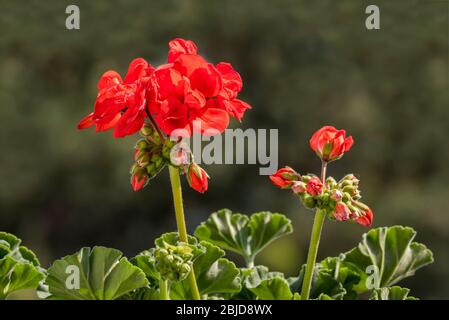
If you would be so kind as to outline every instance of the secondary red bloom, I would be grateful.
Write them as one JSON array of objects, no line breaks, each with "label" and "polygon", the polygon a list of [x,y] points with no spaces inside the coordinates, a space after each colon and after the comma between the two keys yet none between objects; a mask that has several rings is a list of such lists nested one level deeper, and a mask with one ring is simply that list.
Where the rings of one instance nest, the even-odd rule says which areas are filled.
[{"label": "secondary red bloom", "polygon": [[346,133],[345,130],[338,130],[331,126],[325,126],[320,129],[314,133],[310,140],[310,146],[323,161],[331,161],[336,160],[342,157],[344,153],[350,149],[353,144],[353,140],[352,136],[346,137]]},{"label": "secondary red bloom", "polygon": [[349,208],[344,203],[340,202],[339,202],[336,204],[336,208],[333,214],[336,220],[341,221],[345,221],[349,219],[351,215],[351,212]]},{"label": "secondary red bloom", "polygon": [[190,186],[195,190],[201,193],[204,193],[208,188],[208,179],[209,177],[205,170],[201,168],[201,167],[194,163],[192,163],[189,167],[187,175],[187,179]]},{"label": "secondary red bloom", "polygon": [[306,186],[306,189],[308,193],[312,196],[315,196],[321,193],[323,188],[323,185],[321,181],[318,177],[312,177],[308,182]]},{"label": "secondary red bloom", "polygon": [[154,117],[158,125],[165,133],[170,135],[176,130],[183,130],[183,132],[176,131],[177,135],[189,136],[196,132],[207,135],[211,135],[223,132],[229,124],[229,115],[241,120],[245,111],[250,108],[248,104],[236,98],[242,87],[242,81],[239,74],[227,63],[220,63],[216,66],[208,62],[197,53],[197,46],[191,41],[180,39],[175,39],[169,43],[169,49],[168,64],[158,67],[154,74],[154,89],[150,95],[149,111]]},{"label": "secondary red bloom", "polygon": [[355,221],[361,225],[364,226],[368,227],[371,226],[373,218],[373,214],[371,209],[369,208],[366,209],[366,210],[362,212],[362,213],[359,217],[355,218]]},{"label": "secondary red bloom", "polygon": [[294,181],[300,180],[300,176],[296,171],[289,167],[285,167],[280,169],[274,174],[269,177],[273,184],[278,187],[283,189],[291,187]]},{"label": "secondary red bloom", "polygon": [[98,93],[94,108],[94,112],[82,119],[78,125],[78,129],[84,129],[96,124],[96,131],[103,131],[115,128],[114,133],[114,137],[121,137],[135,133],[142,127],[145,118],[146,98],[146,90],[150,77],[155,69],[142,58],[137,58],[131,62],[124,80],[121,77],[116,71],[110,70],[103,74],[98,83]]}]

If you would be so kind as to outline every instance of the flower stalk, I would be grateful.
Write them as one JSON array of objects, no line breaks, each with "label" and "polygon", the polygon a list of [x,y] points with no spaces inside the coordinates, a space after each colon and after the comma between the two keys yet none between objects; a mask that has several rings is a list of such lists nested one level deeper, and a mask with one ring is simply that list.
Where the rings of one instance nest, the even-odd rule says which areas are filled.
[{"label": "flower stalk", "polygon": [[[169,171],[172,191],[178,232],[180,240],[188,244],[188,237],[185,220],[184,214],[182,192],[181,183],[179,175],[179,169],[169,165]],[[197,284],[193,268],[192,269],[187,279],[191,287],[192,293],[194,300],[200,300],[201,298]]]},{"label": "flower stalk", "polygon": [[[308,300],[310,295],[313,273],[315,266],[318,249],[321,235],[321,233],[326,215],[326,211],[321,209],[317,209],[315,215],[311,236],[304,279],[301,292],[301,300]],[[321,181],[325,181],[327,165],[327,162],[323,160],[321,168]]]},{"label": "flower stalk", "polygon": [[168,280],[160,280],[159,291],[160,289],[160,300],[170,300],[169,295]]}]

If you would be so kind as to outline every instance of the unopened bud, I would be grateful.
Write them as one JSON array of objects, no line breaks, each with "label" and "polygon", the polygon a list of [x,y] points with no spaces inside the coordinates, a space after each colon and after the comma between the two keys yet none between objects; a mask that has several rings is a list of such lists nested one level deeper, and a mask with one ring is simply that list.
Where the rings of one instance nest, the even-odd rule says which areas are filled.
[{"label": "unopened bud", "polygon": [[340,190],[336,189],[338,190],[334,190],[331,195],[331,199],[338,202],[339,201],[341,201],[343,197],[343,193]]},{"label": "unopened bud", "polygon": [[136,144],[136,149],[143,150],[148,148],[149,147],[149,143],[145,140],[144,139],[140,139]]},{"label": "unopened bud", "polygon": [[329,189],[333,189],[337,184],[336,180],[332,177],[328,177],[326,180],[326,184]]},{"label": "unopened bud", "polygon": [[306,192],[306,184],[304,182],[298,181],[294,181],[291,188],[292,188],[292,191],[297,194],[301,194],[305,192]]},{"label": "unopened bud", "polygon": [[303,203],[306,207],[310,209],[315,208],[316,204],[316,200],[311,196],[310,195],[305,193],[303,197],[302,196]]},{"label": "unopened bud", "polygon": [[153,125],[148,124],[144,124],[140,131],[141,135],[147,137],[147,136],[151,136],[154,132],[154,130],[152,126]]},{"label": "unopened bud", "polygon": [[141,153],[136,160],[137,164],[142,167],[144,167],[148,165],[150,161],[150,157],[148,153]]},{"label": "unopened bud", "polygon": [[342,191],[347,193],[352,196],[358,193],[358,191],[356,187],[354,186],[345,186]]}]

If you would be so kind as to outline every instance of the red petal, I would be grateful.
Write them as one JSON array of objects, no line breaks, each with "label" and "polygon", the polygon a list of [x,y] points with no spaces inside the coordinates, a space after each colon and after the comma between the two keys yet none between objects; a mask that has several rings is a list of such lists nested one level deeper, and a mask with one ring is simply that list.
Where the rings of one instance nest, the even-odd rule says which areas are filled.
[{"label": "red petal", "polygon": [[241,77],[239,73],[235,71],[231,64],[223,62],[216,65],[217,70],[219,71],[223,79],[223,86],[226,90],[228,94],[228,98],[234,98],[238,95],[236,94],[241,91],[243,85]]},{"label": "red petal", "polygon": [[237,99],[232,99],[234,100],[224,100],[223,103],[226,109],[229,113],[229,114],[235,118],[239,121],[242,119],[246,110],[251,109],[251,106],[247,103],[241,100]]},{"label": "red petal", "polygon": [[366,211],[363,216],[361,216],[355,219],[356,222],[363,226],[369,227],[370,226],[371,226],[373,218],[373,214],[371,210],[372,209],[370,209]]},{"label": "red petal", "polygon": [[139,79],[143,77],[148,77],[154,70],[154,69],[145,59],[141,58],[137,58],[133,60],[132,60],[128,68],[128,71],[125,77],[124,82],[125,84],[129,84],[133,83]]},{"label": "red petal", "polygon": [[132,178],[132,185],[133,189],[135,192],[139,190],[147,183],[148,177],[146,176],[144,176],[139,179],[140,178],[136,175],[135,174]]},{"label": "red petal", "polygon": [[353,136],[350,136],[346,138],[344,143],[344,147],[345,151],[351,150],[350,149],[352,146],[354,142],[353,138],[351,137]]},{"label": "red petal", "polygon": [[208,68],[208,64],[206,60],[202,57],[199,55],[193,55],[181,54],[176,60],[173,67],[177,70],[183,75],[190,77],[195,70],[200,69],[206,69]]},{"label": "red petal", "polygon": [[168,62],[173,62],[179,55],[184,54],[197,54],[197,47],[195,43],[193,41],[181,39],[182,38],[177,38],[170,41],[169,44]]},{"label": "red petal", "polygon": [[216,68],[212,64],[208,64],[203,69],[203,67],[195,69],[189,76],[191,87],[192,89],[201,91],[206,97],[213,97],[217,96],[222,89],[222,79],[220,74]]},{"label": "red petal", "polygon": [[120,119],[121,118],[121,114],[119,113],[117,113],[113,119],[108,122],[103,121],[99,121],[96,126],[96,130],[97,132],[101,131],[105,131],[110,129],[114,127]]},{"label": "red petal", "polygon": [[99,80],[98,84],[97,86],[100,91],[106,89],[110,88],[118,84],[122,83],[122,78],[116,71],[110,70],[103,74]]},{"label": "red petal", "polygon": [[228,126],[229,122],[229,118],[228,114],[225,110],[217,108],[203,108],[197,118],[193,119],[192,123],[194,132],[199,132],[204,135],[214,135],[223,132]]},{"label": "red petal", "polygon": [[80,129],[85,129],[90,127],[95,124],[94,120],[93,119],[93,113],[90,114],[86,116],[78,123],[77,128]]}]

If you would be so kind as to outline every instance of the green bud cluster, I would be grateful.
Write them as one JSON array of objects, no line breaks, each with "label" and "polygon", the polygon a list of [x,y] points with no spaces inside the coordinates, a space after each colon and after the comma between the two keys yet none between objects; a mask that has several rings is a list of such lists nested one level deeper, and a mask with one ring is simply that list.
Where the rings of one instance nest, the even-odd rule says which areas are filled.
[{"label": "green bud cluster", "polygon": [[130,169],[131,179],[132,183],[135,177],[137,177],[139,181],[145,179],[146,183],[157,175],[166,165],[170,163],[170,155],[171,149],[175,146],[176,142],[168,139],[162,141],[159,134],[151,124],[145,123],[139,132],[143,139],[138,140],[135,146],[134,163]]},{"label": "green bud cluster", "polygon": [[186,279],[193,266],[193,250],[190,246],[180,242],[175,246],[164,242],[164,247],[157,247],[154,252],[155,264],[156,269],[160,274],[162,279],[177,282]]},{"label": "green bud cluster", "polygon": [[[346,206],[350,212],[348,218],[355,219],[364,214],[369,208],[359,200],[362,198],[359,190],[359,180],[352,174],[348,174],[338,181],[337,181],[332,177],[327,177],[325,182],[321,189],[321,192],[317,192],[320,188],[315,187],[322,182],[314,175],[302,175],[300,179],[294,182],[291,188],[295,194],[297,194],[305,207],[311,209],[318,209],[326,211],[330,219],[335,219],[335,214],[337,210],[337,204]],[[313,186],[309,186],[309,182],[316,184]]]}]

